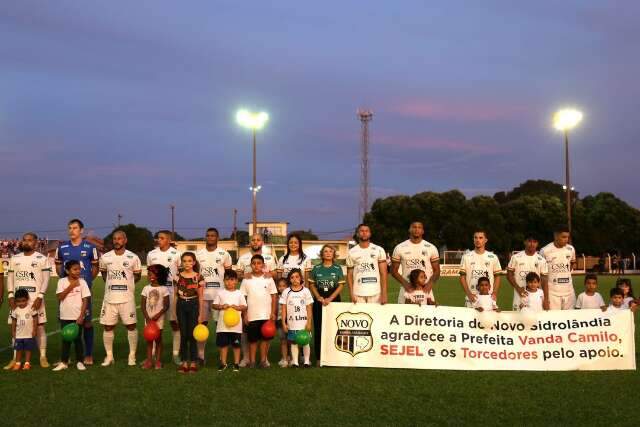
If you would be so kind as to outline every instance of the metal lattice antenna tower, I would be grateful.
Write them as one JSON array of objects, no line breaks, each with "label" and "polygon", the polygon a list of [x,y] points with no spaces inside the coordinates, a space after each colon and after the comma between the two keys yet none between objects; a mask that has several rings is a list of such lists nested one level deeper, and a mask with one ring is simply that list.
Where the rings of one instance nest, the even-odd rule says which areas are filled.
[{"label": "metal lattice antenna tower", "polygon": [[358,109],[357,114],[358,117],[361,122],[361,185],[359,211],[359,221],[361,221],[369,209],[369,165],[368,161],[369,143],[369,123],[372,119],[373,115],[372,111],[364,109]]}]

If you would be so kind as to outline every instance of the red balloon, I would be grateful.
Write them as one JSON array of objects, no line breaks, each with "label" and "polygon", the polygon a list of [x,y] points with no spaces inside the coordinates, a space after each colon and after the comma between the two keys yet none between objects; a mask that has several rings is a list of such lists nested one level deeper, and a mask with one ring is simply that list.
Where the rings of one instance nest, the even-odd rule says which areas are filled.
[{"label": "red balloon", "polygon": [[149,321],[145,326],[143,330],[143,335],[145,340],[149,342],[155,341],[156,340],[160,337],[161,331],[158,326],[158,324],[154,321]]},{"label": "red balloon", "polygon": [[261,334],[263,338],[268,339],[269,339],[274,337],[276,333],[276,325],[274,321],[270,320],[264,322],[261,328]]}]

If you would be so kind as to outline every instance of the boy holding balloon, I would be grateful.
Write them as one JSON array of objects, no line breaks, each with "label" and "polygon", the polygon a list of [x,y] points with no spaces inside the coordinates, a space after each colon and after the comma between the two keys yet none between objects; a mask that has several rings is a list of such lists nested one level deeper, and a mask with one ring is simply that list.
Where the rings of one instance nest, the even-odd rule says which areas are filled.
[{"label": "boy holding balloon", "polygon": [[[143,315],[145,319],[145,326],[143,334],[147,343],[147,359],[143,362],[142,369],[148,369],[154,367],[159,370],[162,366],[161,362],[162,348],[162,333],[165,314],[170,309],[170,295],[169,291],[165,285],[168,279],[169,269],[160,264],[154,264],[148,267],[148,279],[149,283],[143,289],[141,293],[141,306]],[[154,344],[155,346],[155,365],[153,361]]]},{"label": "boy holding balloon", "polygon": [[239,369],[242,327],[241,314],[247,310],[246,300],[240,291],[236,289],[238,281],[238,276],[236,272],[232,270],[226,270],[224,276],[224,289],[218,291],[213,302],[213,308],[221,311],[221,319],[217,322],[216,335],[216,345],[219,349],[220,353],[220,363],[218,371],[224,371],[227,367],[227,357],[229,345],[233,350],[233,371],[238,373]]},{"label": "boy holding balloon", "polygon": [[65,276],[58,281],[57,286],[56,293],[59,303],[59,315],[62,331],[62,347],[61,362],[54,367],[52,371],[59,371],[66,370],[68,367],[71,343],[73,342],[75,349],[77,362],[76,366],[78,370],[83,371],[87,369],[83,363],[84,356],[82,338],[80,331],[80,327],[84,324],[85,312],[88,305],[91,294],[88,285],[85,280],[81,278],[82,270],[80,262],[76,260],[71,260],[66,262],[64,266]]}]

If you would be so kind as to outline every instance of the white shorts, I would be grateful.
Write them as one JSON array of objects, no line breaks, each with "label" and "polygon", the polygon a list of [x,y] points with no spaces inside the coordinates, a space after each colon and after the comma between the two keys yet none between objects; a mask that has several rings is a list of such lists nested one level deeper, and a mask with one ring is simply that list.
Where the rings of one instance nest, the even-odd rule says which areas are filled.
[{"label": "white shorts", "polygon": [[519,293],[515,290],[514,289],[513,304],[513,311],[520,311],[521,298],[520,297]]},{"label": "white shorts", "polygon": [[376,295],[366,296],[355,296],[355,302],[358,303],[380,303],[380,295],[382,294],[374,294]]},{"label": "white shorts", "polygon": [[[43,298],[42,303],[40,308],[38,311],[38,324],[41,325],[47,323],[47,317],[44,299]],[[8,318],[8,325],[11,325],[12,323],[11,313],[11,309],[9,309]]]},{"label": "white shorts", "polygon": [[549,291],[549,306],[550,310],[571,310],[575,308],[576,298],[575,292],[572,287],[567,289],[552,289],[550,286]]},{"label": "white shorts", "polygon": [[214,301],[210,300],[206,300],[205,298],[204,302],[204,306],[203,308],[204,312],[202,314],[205,322],[209,322],[207,321],[212,320],[217,323],[219,316],[219,310],[214,310],[212,306]]},{"label": "white shorts", "polygon": [[398,299],[397,303],[400,304],[404,304],[405,302],[405,290],[403,286],[400,286],[399,294],[398,295]]},{"label": "white shorts", "polygon": [[108,326],[115,326],[118,322],[118,316],[124,325],[129,325],[134,324],[137,322],[135,301],[131,301],[122,303],[114,304],[106,302],[103,302],[100,316],[100,324]]},{"label": "white shorts", "polygon": [[168,316],[168,320],[171,322],[175,322],[177,321],[176,312],[176,303],[173,286],[167,286],[169,292],[170,306],[168,312],[166,313]]}]

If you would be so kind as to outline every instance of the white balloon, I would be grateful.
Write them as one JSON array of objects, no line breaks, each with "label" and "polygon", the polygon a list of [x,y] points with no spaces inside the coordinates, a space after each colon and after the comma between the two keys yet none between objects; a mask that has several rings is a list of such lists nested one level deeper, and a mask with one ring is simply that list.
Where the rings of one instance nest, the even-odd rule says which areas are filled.
[{"label": "white balloon", "polygon": [[519,311],[520,317],[520,321],[527,329],[531,329],[532,326],[536,324],[537,319],[536,312],[531,309],[528,307],[524,307]]}]

